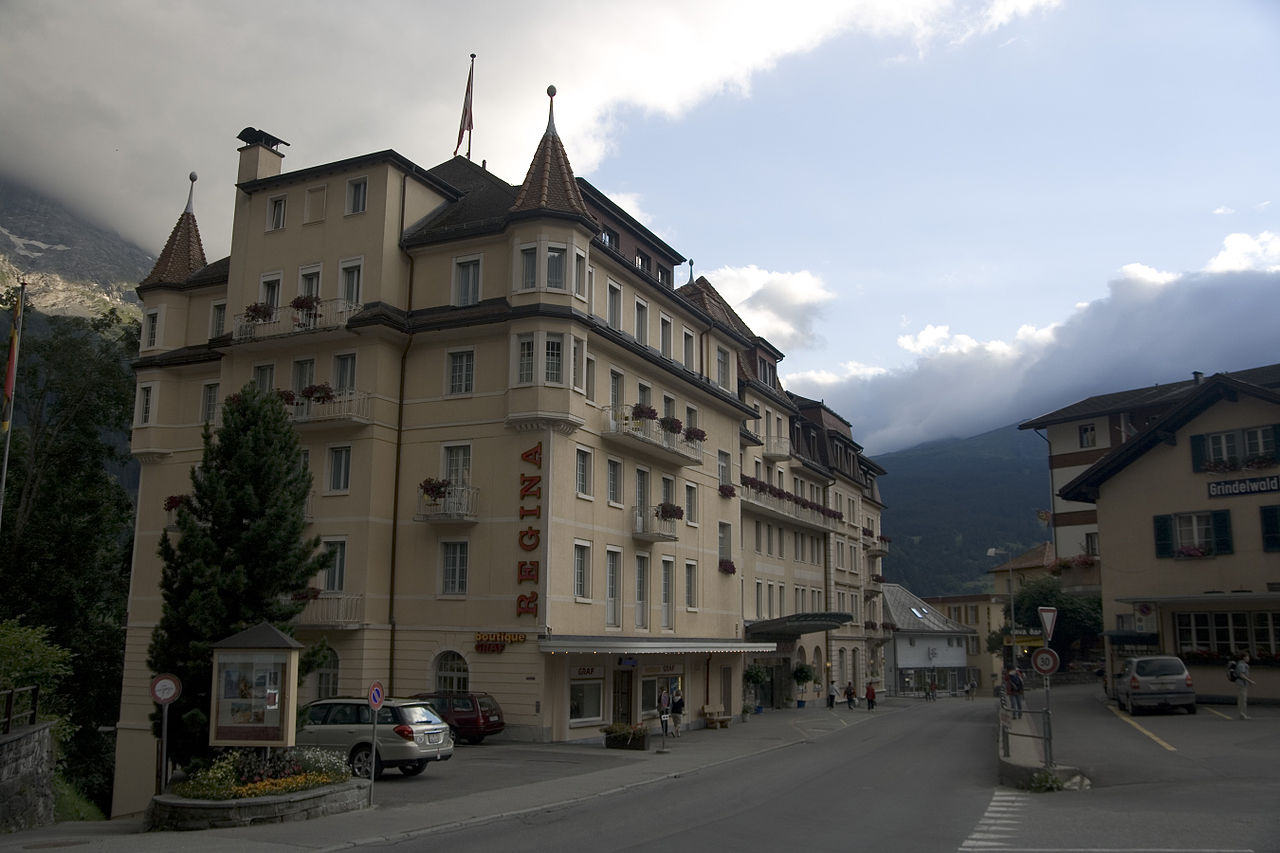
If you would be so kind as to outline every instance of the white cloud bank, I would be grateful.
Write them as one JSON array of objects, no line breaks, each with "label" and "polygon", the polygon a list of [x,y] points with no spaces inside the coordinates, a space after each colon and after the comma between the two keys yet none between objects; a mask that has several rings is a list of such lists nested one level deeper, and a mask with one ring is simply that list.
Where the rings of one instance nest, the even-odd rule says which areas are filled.
[{"label": "white cloud bank", "polygon": [[783,376],[788,388],[805,396],[822,399],[854,424],[854,437],[874,455],[941,438],[968,436],[1035,417],[1091,395],[1191,378],[1193,370],[1211,374],[1280,362],[1275,340],[1276,299],[1280,296],[1280,247],[1276,235],[1264,232],[1256,236],[1233,234],[1224,239],[1224,248],[1202,271],[1175,276],[1138,263],[1125,266],[1121,277],[1109,283],[1109,295],[1079,307],[1066,321],[1047,328],[1022,327],[1011,342],[979,342],[938,325],[899,339],[901,344],[920,356],[911,368],[883,371],[849,362],[842,370]]}]

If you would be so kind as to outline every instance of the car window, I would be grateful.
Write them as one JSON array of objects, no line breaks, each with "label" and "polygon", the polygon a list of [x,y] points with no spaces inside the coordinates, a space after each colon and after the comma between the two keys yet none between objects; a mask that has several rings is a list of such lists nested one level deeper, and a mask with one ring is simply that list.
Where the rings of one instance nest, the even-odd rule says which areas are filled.
[{"label": "car window", "polygon": [[497,703],[491,697],[479,697],[479,703],[481,710],[487,713],[496,713],[498,709]]},{"label": "car window", "polygon": [[313,724],[317,725],[322,724],[331,706],[321,705],[313,705],[308,709],[307,718],[307,724]]},{"label": "car window", "polygon": [[466,712],[472,710],[472,704],[470,699],[466,697],[454,697],[451,701],[452,710]]},{"label": "car window", "polygon": [[390,707],[384,706],[378,711],[377,723],[381,725],[385,724],[392,725],[396,723],[393,711]]},{"label": "car window", "polygon": [[1136,669],[1137,675],[1145,677],[1173,676],[1182,675],[1185,669],[1181,661],[1174,659],[1148,659],[1138,661]]},{"label": "car window", "polygon": [[400,706],[399,710],[404,722],[408,724],[438,724],[442,722],[426,703]]},{"label": "car window", "polygon": [[327,724],[332,725],[347,725],[356,723],[356,706],[352,704],[338,704],[332,706],[331,712],[327,720]]}]

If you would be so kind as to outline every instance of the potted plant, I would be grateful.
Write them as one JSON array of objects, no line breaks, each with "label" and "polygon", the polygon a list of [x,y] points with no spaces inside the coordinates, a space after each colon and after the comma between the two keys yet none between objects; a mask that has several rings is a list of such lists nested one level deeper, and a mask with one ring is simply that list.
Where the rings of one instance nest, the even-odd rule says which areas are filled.
[{"label": "potted plant", "polygon": [[736,567],[734,563],[731,559],[720,559],[718,566],[720,572],[727,574],[732,574],[736,573]]},{"label": "potted plant", "polygon": [[321,404],[334,402],[335,394],[333,389],[327,382],[306,386],[300,393],[302,397],[312,402]]},{"label": "potted plant", "polygon": [[675,434],[680,433],[683,429],[683,424],[681,420],[673,416],[665,416],[658,419],[659,426],[666,432]]},{"label": "potted plant", "polygon": [[741,721],[745,723],[748,719],[750,714],[752,714],[755,706],[749,703],[743,703],[741,711]]},{"label": "potted plant", "polygon": [[684,509],[675,503],[663,502],[657,505],[655,511],[656,517],[662,520],[679,520],[684,518]]},{"label": "potted plant", "polygon": [[167,496],[163,503],[163,509],[167,512],[172,512],[176,510],[181,506],[187,504],[189,496],[185,494],[180,494]]},{"label": "potted plant", "polygon": [[296,404],[296,396],[295,392],[289,389],[276,389],[276,394],[277,396],[285,406],[292,406]]},{"label": "potted plant", "polygon": [[700,442],[706,440],[708,434],[702,429],[692,425],[685,428],[684,432],[684,436],[687,440]]},{"label": "potted plant", "polygon": [[244,314],[245,319],[252,322],[265,322],[273,319],[275,312],[275,306],[265,302],[256,302],[245,305]]},{"label": "potted plant", "polygon": [[642,723],[626,723],[616,722],[600,728],[600,730],[604,735],[605,748],[643,750],[647,750],[649,732],[647,726]]},{"label": "potted plant", "polygon": [[321,303],[320,297],[310,294],[302,294],[295,297],[290,303],[290,307],[298,311],[313,311],[319,307]]},{"label": "potted plant", "polygon": [[[812,667],[804,662],[796,666],[793,671],[792,676],[798,688],[798,692],[802,692],[805,684],[812,682],[815,677],[815,673]],[[806,700],[802,699],[797,699],[797,708],[804,708]]]},{"label": "potted plant", "polygon": [[419,490],[422,496],[432,503],[438,502],[444,498],[451,483],[449,479],[441,479],[430,477],[426,477],[419,485]]},{"label": "potted plant", "polygon": [[632,406],[631,413],[632,418],[640,420],[656,420],[658,417],[656,409],[651,406],[641,403],[637,403]]},{"label": "potted plant", "polygon": [[731,484],[721,484],[718,489],[721,497],[728,498],[732,498],[736,496],[736,492],[735,487]]}]

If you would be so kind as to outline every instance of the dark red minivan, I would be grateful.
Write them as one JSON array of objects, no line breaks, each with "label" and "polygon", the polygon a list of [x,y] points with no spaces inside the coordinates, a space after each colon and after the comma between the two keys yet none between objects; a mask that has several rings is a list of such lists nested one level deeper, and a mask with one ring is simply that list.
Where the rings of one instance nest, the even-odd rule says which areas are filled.
[{"label": "dark red minivan", "polygon": [[425,700],[435,708],[439,716],[450,726],[455,740],[462,739],[471,744],[479,744],[488,736],[504,731],[505,723],[502,710],[498,702],[488,693],[431,692],[416,694],[414,698]]}]

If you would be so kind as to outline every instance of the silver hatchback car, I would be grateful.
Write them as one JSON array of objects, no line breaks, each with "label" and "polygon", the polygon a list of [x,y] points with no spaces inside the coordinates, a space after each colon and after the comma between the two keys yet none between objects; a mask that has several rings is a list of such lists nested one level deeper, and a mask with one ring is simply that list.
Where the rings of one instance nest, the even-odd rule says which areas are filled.
[{"label": "silver hatchback car", "polygon": [[1114,693],[1117,704],[1133,715],[1138,708],[1181,707],[1193,715],[1196,711],[1196,696],[1192,679],[1183,661],[1175,656],[1129,657],[1123,661],[1120,671],[1115,675]]},{"label": "silver hatchback car", "polygon": [[420,700],[386,699],[378,712],[377,738],[378,744],[376,758],[372,752],[372,718],[368,700],[353,698],[335,698],[315,701],[305,707],[302,727],[295,733],[298,746],[313,746],[343,751],[355,775],[368,778],[372,766],[374,778],[380,777],[385,766],[397,767],[403,775],[413,776],[423,772],[429,762],[449,760],[453,756],[454,745],[448,725],[442,721],[428,703]]}]

